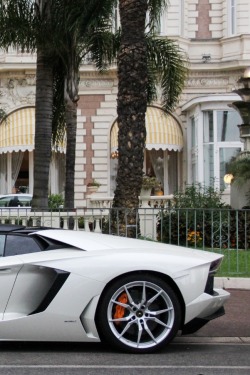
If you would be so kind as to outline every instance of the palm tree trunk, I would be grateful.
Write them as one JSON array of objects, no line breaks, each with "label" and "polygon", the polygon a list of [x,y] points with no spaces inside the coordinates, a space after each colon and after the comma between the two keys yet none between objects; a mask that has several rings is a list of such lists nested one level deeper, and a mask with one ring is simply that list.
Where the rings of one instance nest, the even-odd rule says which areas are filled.
[{"label": "palm tree trunk", "polygon": [[79,71],[80,59],[76,55],[77,48],[74,44],[74,40],[72,40],[70,44],[71,44],[71,52],[68,57],[68,61],[67,72],[65,82],[65,90],[64,97],[66,105],[66,124],[67,138],[66,161],[66,170],[65,193],[65,209],[74,209],[75,177],[75,156],[76,140],[77,118],[77,103],[79,99],[78,91],[79,89]]},{"label": "palm tree trunk", "polygon": [[32,207],[38,209],[48,209],[48,194],[49,172],[51,156],[52,121],[53,91],[52,85],[53,81],[53,71],[52,66],[45,57],[44,52],[38,49],[37,52],[37,62],[36,85],[36,119],[35,140],[34,163],[34,190],[33,194]]},{"label": "palm tree trunk", "polygon": [[139,197],[142,183],[144,151],[146,136],[145,119],[145,115],[147,104],[147,55],[145,35],[145,23],[147,8],[147,0],[121,0],[119,1],[122,32],[121,37],[121,47],[118,56],[118,98],[117,103],[119,133],[118,134],[118,149],[119,155],[115,194],[114,195],[113,208],[119,208],[123,207],[129,210],[125,216],[120,210],[119,217],[119,233],[129,236],[135,236],[136,216],[136,210],[139,205]]},{"label": "palm tree trunk", "polygon": [[66,168],[65,191],[65,200],[64,205],[65,209],[74,209],[74,201],[75,167],[75,156],[76,138],[77,118],[76,105],[77,104],[68,99],[66,106],[66,126],[67,136],[66,159]]}]

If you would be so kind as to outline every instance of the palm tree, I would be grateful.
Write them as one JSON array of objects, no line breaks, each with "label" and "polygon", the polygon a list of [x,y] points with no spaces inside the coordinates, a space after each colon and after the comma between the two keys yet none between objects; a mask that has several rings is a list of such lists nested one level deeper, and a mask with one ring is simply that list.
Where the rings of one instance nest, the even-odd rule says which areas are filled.
[{"label": "palm tree", "polygon": [[[113,47],[114,41],[114,36],[111,32],[110,14],[111,14],[114,0],[99,0],[85,1],[84,11],[82,11],[82,0],[77,0],[73,5],[71,1],[65,1],[64,7],[54,3],[55,9],[53,13],[55,16],[56,34],[59,38],[56,44],[60,46],[57,50],[60,71],[63,72],[65,114],[67,137],[66,168],[65,197],[65,208],[74,208],[74,178],[76,133],[77,121],[77,103],[79,98],[78,91],[79,71],[81,63],[85,56],[91,53],[93,61],[99,70],[103,69],[114,60],[115,54]],[[65,25],[65,18],[68,20]]]},{"label": "palm tree", "polygon": [[[41,121],[46,110],[48,114],[45,125],[48,129],[47,136],[50,142],[52,112],[54,119],[60,118],[61,124],[64,116],[58,113],[58,109],[65,111],[68,123],[67,142],[66,208],[73,207],[74,192],[73,188],[74,184],[75,138],[76,122],[76,108],[78,97],[78,75],[80,62],[84,55],[90,51],[98,69],[102,69],[116,56],[117,48],[120,42],[119,33],[114,37],[110,32],[110,16],[115,0],[77,0],[73,2],[66,0],[62,1],[58,0],[36,0],[39,6],[35,7],[35,14],[32,0],[8,0],[1,4],[0,21],[0,45],[7,47],[12,44],[28,50],[34,50],[39,45],[38,69],[43,68],[45,69],[41,77],[50,76],[50,84],[46,82],[50,94],[52,83],[61,89],[57,92],[57,99],[66,99],[66,105],[57,105],[57,111],[51,111],[51,93],[48,97],[49,105],[43,108],[46,103],[46,87],[39,92],[45,101],[39,100],[38,107],[36,111],[37,124]],[[150,83],[149,87],[153,87],[154,80],[158,74],[157,64],[163,66],[162,72],[159,76],[163,89],[163,96],[168,97],[165,101],[166,105],[173,103],[178,95],[167,95],[172,92],[178,93],[182,86],[178,84],[178,80],[171,80],[178,70],[184,72],[179,52],[171,44],[147,37],[147,49],[143,40],[141,53],[145,56],[141,67],[146,66],[147,58],[145,51],[150,56],[148,74],[144,76],[145,81],[142,86],[143,100],[149,99],[154,97],[155,90],[143,88],[145,83]],[[132,176],[133,185],[138,193],[141,178],[142,162],[141,149],[145,142],[145,115],[146,105],[140,108],[142,102],[138,101],[138,107],[127,105],[119,93],[118,104],[118,116],[127,110],[137,117],[137,109],[140,109],[140,119],[143,123],[142,128],[143,136],[140,140],[141,133],[132,138],[135,145],[134,149],[138,148],[134,140],[139,141],[139,152],[133,154],[132,158],[138,169],[138,175]],[[47,207],[47,192],[44,188],[45,180],[48,175],[48,161],[44,164],[43,152],[44,148],[38,146],[35,163],[38,167],[34,192],[35,198],[34,207]],[[162,0],[149,1],[151,17],[152,21],[159,12]],[[43,125],[41,125],[36,144],[43,145]],[[119,88],[126,87],[127,75],[125,81],[120,74],[120,81]],[[129,45],[129,37],[126,42],[120,50],[124,52]],[[61,66],[59,81],[56,73],[57,66]],[[62,80],[64,80],[64,91],[67,95],[62,96]],[[140,26],[144,31],[145,22],[140,19]],[[126,53],[121,52],[119,56],[120,62]],[[135,68],[128,76],[138,74]],[[120,73],[126,67],[126,63],[121,65]],[[119,206],[121,202],[128,206],[124,200],[116,201]],[[138,29],[133,23],[132,29],[137,33]],[[127,191],[121,190],[122,197],[126,196]],[[138,198],[138,194],[133,189],[133,196]],[[119,168],[121,172],[125,164],[121,163]],[[45,83],[46,79],[41,79],[37,83]],[[135,11],[134,15],[137,25],[137,15]],[[144,16],[147,7],[143,7]],[[138,34],[145,39],[145,34]],[[124,25],[123,30],[126,30],[126,21]],[[175,82],[176,90],[172,89]],[[136,64],[136,57],[132,62]],[[46,146],[48,156],[50,152]],[[146,73],[147,69],[140,70]],[[40,170],[46,171],[43,175]],[[116,192],[119,193],[119,184]],[[154,47],[158,45],[159,51]],[[139,163],[135,161],[138,156]],[[152,50],[152,55],[147,51]],[[37,85],[37,91],[41,89]],[[124,7],[124,12],[128,8]],[[131,27],[128,22],[127,27]],[[133,103],[133,98],[129,104]],[[40,107],[39,103],[44,103]]]},{"label": "palm tree", "polygon": [[[51,154],[52,120],[53,115],[62,122],[63,116],[58,111],[65,111],[65,118],[67,125],[67,150],[65,200],[66,208],[72,208],[74,204],[74,176],[75,154],[76,124],[76,109],[78,98],[78,83],[79,67],[84,54],[88,53],[87,45],[91,48],[95,57],[95,35],[94,30],[103,26],[112,11],[113,0],[77,0],[73,2],[66,0],[62,1],[58,0],[7,0],[0,3],[0,45],[6,48],[13,45],[29,51],[37,50],[37,79],[36,112],[35,148],[34,163],[34,181],[33,208],[48,208],[48,188],[49,166]],[[106,57],[111,57],[104,52],[101,58],[97,55],[97,65],[102,65]],[[61,70],[60,79],[64,81],[64,87],[60,82],[56,69],[60,66]],[[58,109],[53,111],[53,103],[58,105],[58,100],[61,101]],[[53,90],[56,86],[57,95],[53,102]],[[64,96],[58,94],[58,87],[64,91]],[[61,104],[63,99],[65,102],[65,106]]]},{"label": "palm tree", "polygon": [[[145,115],[148,101],[154,99],[156,95],[155,84],[160,82],[163,98],[163,107],[169,110],[173,108],[183,87],[187,71],[184,57],[176,45],[167,40],[154,38],[153,29],[161,13],[162,7],[166,5],[165,0],[119,0],[119,4],[121,24],[121,43],[118,55],[118,95],[117,106],[119,131],[118,136],[118,150],[119,154],[117,178],[113,204],[115,218],[113,221],[113,231],[117,231],[114,221],[119,217],[119,232],[134,237],[137,222],[136,211],[139,205],[139,197],[142,184],[144,151],[146,138]],[[149,15],[149,35],[145,34],[147,11]],[[127,213],[120,209],[121,208],[127,208]],[[125,227],[134,229],[128,231]],[[117,215],[117,208],[120,214]]]},{"label": "palm tree", "polygon": [[[33,206],[43,209],[48,207],[48,189],[49,167],[51,152],[52,116],[53,92],[53,62],[52,55],[46,46],[52,43],[52,35],[53,25],[50,21],[50,10],[51,0],[19,0],[15,1],[9,0],[1,1],[0,8],[0,43],[1,47],[7,48],[12,45],[23,50],[30,51],[37,51],[36,100],[36,121],[34,163],[34,185]],[[46,40],[43,35],[47,36]]]},{"label": "palm tree", "polygon": [[[53,61],[52,54],[41,39],[41,38],[36,37],[37,57],[36,82],[36,101],[35,106],[36,110],[35,121],[35,136],[34,159],[34,187],[32,203],[32,208],[46,209],[48,208],[49,178],[49,169],[51,157],[52,120],[53,96]],[[35,7],[34,20],[38,26],[38,31],[42,25],[43,32],[51,33],[46,43],[51,43],[51,35],[53,32],[53,25],[51,21],[51,14],[50,9],[52,0],[35,0]]]}]

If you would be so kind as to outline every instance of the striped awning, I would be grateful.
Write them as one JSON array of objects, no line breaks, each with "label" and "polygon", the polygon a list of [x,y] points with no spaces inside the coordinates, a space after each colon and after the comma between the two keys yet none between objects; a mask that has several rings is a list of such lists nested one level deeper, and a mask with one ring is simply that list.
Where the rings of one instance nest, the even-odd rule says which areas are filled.
[{"label": "striped awning", "polygon": [[[9,114],[0,124],[0,154],[9,152],[28,151],[34,151],[35,123],[35,107],[26,107],[28,108],[23,108]],[[55,146],[52,146],[52,150],[56,152],[60,152],[65,153],[66,147],[66,132],[65,137],[60,143]]]},{"label": "striped awning", "polygon": [[[146,142],[146,148],[149,150],[155,149],[158,150],[160,149],[165,150],[181,151],[183,147],[183,137],[181,128],[179,124],[175,118],[169,114],[165,112],[159,108],[155,107],[148,107],[146,113],[146,129],[147,133]],[[111,153],[116,151],[118,147],[118,124],[116,120],[111,130]]]},{"label": "striped awning", "polygon": [[8,115],[6,119],[1,122],[0,127],[0,153],[24,151],[32,151],[34,148],[35,121],[35,107],[28,107],[15,111]]}]

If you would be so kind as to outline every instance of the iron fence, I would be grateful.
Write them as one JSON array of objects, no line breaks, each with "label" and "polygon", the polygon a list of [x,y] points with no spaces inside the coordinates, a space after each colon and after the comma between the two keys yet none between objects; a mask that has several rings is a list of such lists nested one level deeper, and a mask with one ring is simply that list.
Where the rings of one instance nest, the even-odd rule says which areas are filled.
[{"label": "iron fence", "polygon": [[187,208],[183,209],[154,207],[156,208],[139,208],[135,210],[107,208],[85,208],[68,211],[32,211],[28,209],[1,209],[0,214],[0,223],[20,224],[34,226],[40,225],[50,227],[96,232],[124,236],[131,236],[131,232],[134,237],[202,250],[218,252],[224,255],[222,276],[250,276],[250,210],[212,209]]}]

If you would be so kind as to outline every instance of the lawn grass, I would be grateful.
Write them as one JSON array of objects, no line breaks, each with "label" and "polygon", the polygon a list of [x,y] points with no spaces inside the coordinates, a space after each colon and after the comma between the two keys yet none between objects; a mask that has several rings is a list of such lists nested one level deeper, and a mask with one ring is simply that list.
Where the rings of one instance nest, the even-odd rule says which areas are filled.
[{"label": "lawn grass", "polygon": [[219,277],[250,277],[250,250],[242,250],[228,249],[215,251],[217,250],[213,249],[212,251],[220,253],[224,255],[224,258],[221,266],[219,271],[217,272],[216,276]]},{"label": "lawn grass", "polygon": [[[223,261],[219,270],[216,274],[216,277],[241,277],[250,278],[250,249],[245,250],[239,249],[226,249],[206,248],[203,250],[223,254],[224,256]],[[202,251],[200,247],[195,248]],[[146,239],[145,237],[141,239]],[[146,240],[151,240],[150,238]]]}]

